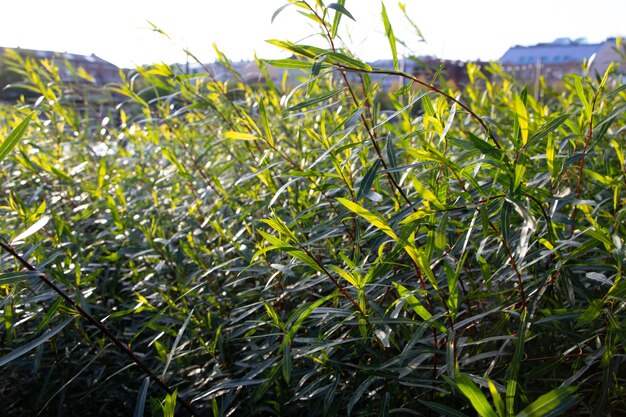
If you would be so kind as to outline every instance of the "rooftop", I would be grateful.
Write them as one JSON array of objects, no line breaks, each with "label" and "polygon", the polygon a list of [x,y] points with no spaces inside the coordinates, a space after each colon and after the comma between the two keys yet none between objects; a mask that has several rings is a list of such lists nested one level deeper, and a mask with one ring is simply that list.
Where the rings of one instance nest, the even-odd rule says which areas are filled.
[{"label": "rooftop", "polygon": [[559,38],[554,41],[549,43],[541,43],[530,46],[523,46],[517,45],[508,49],[499,61],[503,64],[515,65],[534,64],[540,62],[543,64],[563,64],[575,62],[578,63],[590,58],[593,54],[597,53],[607,42],[615,43],[613,38],[600,43],[586,43],[584,39],[578,39],[574,40],[567,38]]}]

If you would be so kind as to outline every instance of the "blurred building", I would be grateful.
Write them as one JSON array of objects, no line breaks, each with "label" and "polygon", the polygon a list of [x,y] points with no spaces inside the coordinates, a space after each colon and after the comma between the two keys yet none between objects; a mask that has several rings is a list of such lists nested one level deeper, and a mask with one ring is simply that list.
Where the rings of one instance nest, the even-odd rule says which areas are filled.
[{"label": "blurred building", "polygon": [[559,38],[549,43],[542,43],[530,46],[516,46],[509,48],[501,58],[500,62],[505,71],[514,75],[521,81],[537,81],[541,75],[549,83],[558,82],[566,74],[570,73],[581,74],[584,61],[588,62],[589,73],[603,75],[611,62],[620,63],[623,59],[616,48],[616,38],[611,38],[599,43],[587,43],[582,39],[572,40],[568,38]]},{"label": "blurred building", "polygon": [[47,61],[53,63],[58,69],[59,79],[67,86],[71,86],[73,95],[83,96],[94,93],[102,87],[110,83],[116,83],[121,81],[120,70],[117,66],[93,54],[89,55],[84,55],[62,52],[35,50],[16,48],[0,48],[0,99],[13,100],[24,94],[24,89],[5,88],[13,83],[18,83],[22,81],[20,76],[12,71],[12,66],[19,66],[19,59],[25,61],[30,60],[40,62]]}]

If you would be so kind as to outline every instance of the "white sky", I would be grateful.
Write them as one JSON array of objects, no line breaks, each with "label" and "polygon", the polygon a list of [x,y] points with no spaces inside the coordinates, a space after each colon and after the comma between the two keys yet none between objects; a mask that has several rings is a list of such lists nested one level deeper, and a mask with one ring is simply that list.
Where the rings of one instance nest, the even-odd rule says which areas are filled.
[{"label": "white sky", "polygon": [[[263,41],[270,38],[297,41],[318,31],[293,6],[287,7],[271,25],[271,15],[287,0],[110,0],[97,2],[73,0],[0,0],[0,46],[63,51],[85,54],[93,53],[120,66],[127,66],[156,62],[185,62],[184,47],[188,48],[203,61],[212,61],[215,57],[212,48],[213,41],[232,60],[251,59],[255,51],[261,59],[287,56]],[[414,53],[435,55],[443,58],[496,60],[511,46],[518,44],[526,45],[553,40],[558,37],[585,38],[592,42],[602,41],[608,37],[626,35],[626,0],[528,0],[515,2],[502,0],[404,0],[409,14],[425,36],[427,44],[418,42],[401,13],[395,0],[386,0],[385,4],[397,38],[409,42]],[[381,0],[346,0],[346,7],[357,21],[346,20],[351,35],[345,38],[359,57],[366,60],[391,57],[380,18]],[[172,41],[150,30],[148,20],[170,34]],[[399,53],[408,51],[399,46]],[[316,43],[309,38],[305,43]],[[335,0],[324,0],[328,4]]]}]

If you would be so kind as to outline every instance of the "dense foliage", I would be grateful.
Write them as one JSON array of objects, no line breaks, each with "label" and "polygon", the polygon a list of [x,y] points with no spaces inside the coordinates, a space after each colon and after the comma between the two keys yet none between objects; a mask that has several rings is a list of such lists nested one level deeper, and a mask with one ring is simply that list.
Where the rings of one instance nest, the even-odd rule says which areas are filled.
[{"label": "dense foliage", "polygon": [[[0,181],[1,239],[0,272],[0,409],[3,415],[144,415],[185,415],[189,411],[176,400],[190,401],[196,415],[467,415],[498,416],[558,414],[568,409],[578,415],[617,415],[625,409],[626,285],[621,275],[624,259],[626,87],[613,75],[567,76],[557,92],[541,84],[532,94],[496,66],[468,66],[469,84],[457,89],[440,76],[430,86],[408,75],[369,67],[338,46],[339,17],[350,15],[341,2],[328,6],[294,2],[307,17],[318,22],[328,49],[274,40],[295,58],[259,64],[301,70],[301,86],[293,88],[268,82],[261,89],[236,81],[218,82],[209,73],[187,76],[162,65],[140,70],[110,90],[127,98],[116,109],[64,100],[66,92],[52,66],[23,65],[22,74],[43,99],[0,109]],[[128,351],[176,393],[168,394],[129,358]],[[403,79],[403,88],[384,93],[379,81],[391,76]],[[395,58],[394,34],[383,9],[383,18]],[[395,110],[380,110],[383,95]],[[105,324],[107,334],[85,316]]]}]

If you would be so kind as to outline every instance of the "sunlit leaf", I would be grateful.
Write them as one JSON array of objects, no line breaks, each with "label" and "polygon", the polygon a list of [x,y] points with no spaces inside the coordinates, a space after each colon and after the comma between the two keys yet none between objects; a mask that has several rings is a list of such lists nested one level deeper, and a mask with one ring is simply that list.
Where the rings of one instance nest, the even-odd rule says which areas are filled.
[{"label": "sunlit leaf", "polygon": [[471,379],[470,377],[464,374],[458,374],[455,379],[457,386],[464,396],[468,398],[476,412],[483,417],[499,417],[488,402],[486,397],[478,387]]},{"label": "sunlit leaf", "polygon": [[30,226],[25,230],[13,238],[11,242],[12,245],[17,242],[22,241],[26,239],[36,233],[44,227],[49,221],[51,217],[44,215],[37,221]]},{"label": "sunlit leaf", "polygon": [[30,122],[35,112],[32,112],[24,118],[17,127],[15,127],[9,135],[0,145],[0,162],[4,159],[18,143],[25,133]]},{"label": "sunlit leaf", "polygon": [[397,241],[398,237],[386,221],[378,216],[372,213],[363,207],[351,201],[344,198],[338,198],[338,201],[343,205],[349,210],[358,215],[362,217],[369,223],[383,232],[393,239]]},{"label": "sunlit leaf", "polygon": [[395,70],[399,70],[398,63],[398,59],[396,45],[396,39],[394,34],[393,29],[390,23],[384,3],[381,2],[382,9],[381,13],[386,35],[391,49],[394,66]]}]

